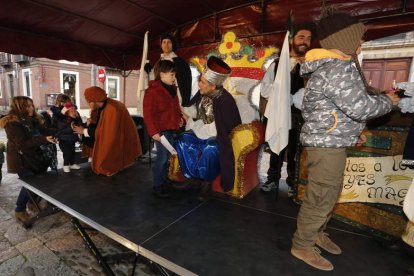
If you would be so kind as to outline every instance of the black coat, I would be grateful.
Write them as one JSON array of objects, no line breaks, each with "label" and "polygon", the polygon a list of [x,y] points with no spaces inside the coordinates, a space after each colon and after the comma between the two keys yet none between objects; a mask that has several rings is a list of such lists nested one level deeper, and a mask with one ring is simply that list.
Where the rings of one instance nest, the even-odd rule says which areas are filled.
[{"label": "black coat", "polygon": [[[55,135],[56,138],[58,138],[59,142],[75,143],[78,139],[78,135],[74,133],[74,132],[71,126],[71,122],[68,121],[68,117],[60,113],[61,108],[57,107],[52,107],[51,109],[53,114],[52,119],[52,127],[58,129],[57,133]],[[77,125],[81,125],[82,123],[81,118],[77,118],[72,121]]]},{"label": "black coat", "polygon": [[192,84],[192,79],[191,70],[188,64],[183,58],[179,57],[174,57],[173,60],[176,66],[176,76],[177,82],[182,100],[182,101],[181,105],[185,107],[190,105],[191,92]]},{"label": "black coat", "polygon": [[7,148],[7,165],[9,173],[18,173],[24,166],[19,150],[24,154],[31,154],[41,145],[49,144],[45,136],[53,135],[56,131],[56,129],[45,128],[36,118],[25,118],[24,120],[13,115],[7,115],[0,120],[0,126],[5,129],[8,141]]}]

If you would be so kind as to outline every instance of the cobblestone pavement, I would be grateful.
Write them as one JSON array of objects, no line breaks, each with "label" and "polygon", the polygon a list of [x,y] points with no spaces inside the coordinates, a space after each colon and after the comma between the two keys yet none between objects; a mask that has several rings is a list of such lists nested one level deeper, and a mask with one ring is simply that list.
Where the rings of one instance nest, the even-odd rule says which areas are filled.
[{"label": "cobblestone pavement", "polygon": [[[14,219],[14,209],[16,200],[21,187],[21,182],[16,175],[7,173],[6,164],[2,166],[3,176],[0,186],[0,276],[14,275],[18,276],[41,275],[104,275],[100,266],[88,250],[79,234],[71,224],[69,216],[63,211],[41,219],[35,223],[31,229],[27,230]],[[101,249],[103,254],[113,254],[128,251],[124,247],[100,233],[92,231],[90,235],[96,246]],[[125,260],[110,265],[116,275],[130,275],[132,271],[132,264]],[[143,263],[138,263],[136,275],[154,275],[148,266]],[[5,133],[3,128],[0,132],[0,140],[6,141]],[[58,151],[59,164],[62,165],[62,153]]]}]

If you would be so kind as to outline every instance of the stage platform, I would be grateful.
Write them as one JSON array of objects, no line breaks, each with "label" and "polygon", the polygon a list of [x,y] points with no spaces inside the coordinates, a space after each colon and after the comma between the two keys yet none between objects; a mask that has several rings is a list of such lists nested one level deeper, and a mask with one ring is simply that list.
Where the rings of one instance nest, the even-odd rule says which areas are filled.
[{"label": "stage platform", "polygon": [[[296,226],[296,216],[299,206],[290,201],[282,190],[279,194],[279,200],[275,200],[274,194],[263,194],[256,189],[244,199],[235,199],[219,195],[214,196],[206,202],[197,201],[197,191],[174,191],[171,198],[161,199],[154,197],[151,193],[151,171],[148,164],[139,163],[112,177],[98,176],[91,172],[88,164],[83,164],[81,170],[68,173],[50,173],[23,179],[25,187],[44,198],[64,211],[140,255],[179,275],[321,275],[326,273],[312,268],[290,255],[291,238]],[[331,275],[405,275],[413,260],[406,254],[392,252],[382,247],[380,242],[345,224],[332,220],[328,231],[333,240],[337,242],[343,250],[343,254],[338,257],[323,251],[323,254],[336,266]]]}]

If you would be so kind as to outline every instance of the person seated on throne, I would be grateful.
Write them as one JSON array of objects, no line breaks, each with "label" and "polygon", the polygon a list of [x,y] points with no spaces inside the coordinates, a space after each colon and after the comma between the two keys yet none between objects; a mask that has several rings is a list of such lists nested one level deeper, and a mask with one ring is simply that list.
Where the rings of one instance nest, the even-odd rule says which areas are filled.
[{"label": "person seated on throne", "polygon": [[225,192],[229,191],[233,188],[235,169],[234,159],[230,136],[231,132],[237,125],[241,124],[241,117],[235,101],[231,94],[223,88],[223,84],[226,79],[231,73],[231,69],[223,60],[213,56],[208,59],[206,68],[199,78],[199,91],[192,99],[188,108],[183,108],[183,115],[186,122],[186,130],[191,132],[184,132],[174,143],[178,156],[179,163],[183,174],[186,178],[194,179],[201,181],[201,186],[200,199],[204,200],[207,198],[211,188],[211,183],[221,172],[221,186]]}]

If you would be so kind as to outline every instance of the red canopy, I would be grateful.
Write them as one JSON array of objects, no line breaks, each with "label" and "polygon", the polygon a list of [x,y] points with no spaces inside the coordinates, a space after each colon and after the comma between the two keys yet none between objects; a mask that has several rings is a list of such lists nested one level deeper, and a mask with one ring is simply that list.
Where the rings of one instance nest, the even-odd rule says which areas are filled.
[{"label": "red canopy", "polygon": [[[142,45],[142,40],[146,31],[150,31],[150,47],[153,57],[159,53],[158,36],[168,30],[174,33],[181,47],[178,53],[185,58],[206,53],[216,47],[224,33],[231,30],[244,42],[258,46],[276,45],[280,44],[287,26],[288,13],[292,10],[296,22],[317,20],[322,0],[263,0],[259,1],[237,0],[174,0],[166,1],[144,0],[30,0],[0,0],[0,51],[37,57],[45,57],[53,59],[63,59],[125,69],[138,68]],[[356,0],[352,1],[326,0],[327,5],[333,4],[340,10],[356,15],[369,26],[368,39],[372,39],[414,30],[414,1],[402,0]]]}]

